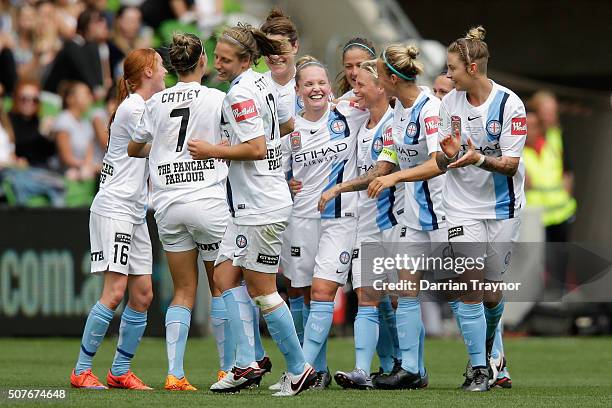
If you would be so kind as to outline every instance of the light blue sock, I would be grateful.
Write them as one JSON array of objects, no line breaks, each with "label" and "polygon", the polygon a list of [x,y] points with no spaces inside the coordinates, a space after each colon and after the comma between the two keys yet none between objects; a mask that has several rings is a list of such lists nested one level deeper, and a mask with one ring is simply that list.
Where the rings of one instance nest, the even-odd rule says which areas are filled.
[{"label": "light blue sock", "polygon": [[395,311],[392,306],[389,296],[383,296],[379,302],[379,324],[380,322],[379,337],[376,349],[378,354],[381,366],[385,372],[389,372],[392,370],[394,363],[394,358],[401,359],[401,353],[399,349],[399,344],[397,336],[396,318]]},{"label": "light blue sock", "polygon": [[304,355],[296,333],[294,323],[289,318],[291,313],[286,303],[282,303],[279,307],[270,313],[264,314],[264,319],[266,322],[271,336],[278,346],[285,358],[287,369],[290,373],[296,375],[302,373],[304,369],[305,363]]},{"label": "light blue sock", "polygon": [[83,332],[81,346],[77,363],[75,369],[77,375],[92,367],[92,360],[102,342],[108,328],[109,324],[115,312],[99,302],[97,302],[90,311]]},{"label": "light blue sock", "polygon": [[501,355],[504,355],[503,342],[502,338],[503,332],[503,325],[501,321],[500,321],[496,330],[495,334],[495,338],[493,346],[492,355],[493,358],[497,358]]},{"label": "light blue sock", "polygon": [[425,330],[425,326],[421,322],[421,329],[419,339],[419,371],[422,378],[425,374],[426,370],[425,371],[424,356],[424,346],[426,334]]},{"label": "light blue sock", "polygon": [[253,321],[254,344],[255,354],[255,359],[258,361],[264,358],[266,354],[262,343],[260,331],[259,318],[259,309],[254,302],[251,300],[252,305]]},{"label": "light blue sock", "polygon": [[452,310],[458,328],[461,333],[461,328],[460,315],[458,312],[460,301],[456,300],[448,302]]},{"label": "light blue sock", "polygon": [[[316,371],[323,371],[327,370],[327,366],[325,349],[327,344],[327,340],[332,323],[333,315],[334,302],[314,301],[310,302],[310,311],[304,334],[304,356],[307,362],[313,365]],[[321,358],[320,353],[324,353]]]},{"label": "light blue sock", "polygon": [[373,356],[378,341],[379,327],[379,312],[377,307],[373,306],[358,306],[358,310],[354,324],[354,337],[356,356],[356,368],[362,369],[369,375]]},{"label": "light blue sock", "polygon": [[310,304],[308,304],[304,303],[302,310],[302,315],[303,331],[305,332],[306,327],[309,316],[310,310]]},{"label": "light blue sock", "polygon": [[239,367],[244,368],[255,361],[255,348],[253,314],[253,309],[250,297],[245,286],[239,286],[223,292],[222,296],[224,301],[230,325],[232,336],[235,339],[236,349],[235,365]]},{"label": "light blue sock", "polygon": [[487,327],[486,334],[486,339],[490,339],[494,336],[504,310],[505,303],[505,299],[503,297],[500,302],[495,306],[491,308],[484,307],[484,313],[486,320]]},{"label": "light blue sock", "polygon": [[131,359],[133,358],[144,332],[147,324],[147,312],[139,312],[132,309],[127,305],[122,314],[119,332],[119,338],[116,351],[111,369],[111,373],[116,376],[120,376],[126,374],[130,368]]},{"label": "light blue sock", "polygon": [[166,330],[166,341],[168,361],[169,365],[168,374],[173,375],[179,379],[185,376],[183,368],[184,355],[188,336],[191,318],[191,310],[187,307],[176,305],[172,305],[167,309],[165,322]]},{"label": "light blue sock", "polygon": [[398,307],[396,313],[397,328],[400,348],[402,357],[402,368],[411,373],[419,373],[419,343],[421,332],[422,321],[421,317],[420,302],[418,298],[412,297],[400,297],[398,301]]},{"label": "light blue sock", "polygon": [[486,320],[484,314],[484,307],[482,302],[475,304],[469,304],[460,302],[458,312],[460,314],[461,330],[470,358],[472,367],[487,367],[485,344],[486,328]]},{"label": "light blue sock", "polygon": [[295,328],[300,344],[303,344],[304,332],[303,310],[304,306],[304,300],[303,295],[295,298],[289,298],[289,306],[291,314],[294,324]]},{"label": "light blue sock", "polygon": [[227,313],[223,299],[220,295],[219,297],[213,297],[211,304],[211,321],[217,347],[219,358],[219,366],[221,370],[226,372],[230,370],[234,364],[235,346],[229,325]]}]

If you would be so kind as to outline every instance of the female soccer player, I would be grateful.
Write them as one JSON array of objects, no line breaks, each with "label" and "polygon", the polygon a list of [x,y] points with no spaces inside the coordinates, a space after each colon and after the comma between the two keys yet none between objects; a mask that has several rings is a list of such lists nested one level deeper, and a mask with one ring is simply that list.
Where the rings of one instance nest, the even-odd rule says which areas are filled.
[{"label": "female soccer player", "polygon": [[147,181],[149,174],[146,160],[131,158],[127,156],[127,146],[145,109],[145,102],[155,93],[164,89],[164,77],[166,73],[160,56],[152,49],[138,49],[129,53],[123,64],[124,74],[118,85],[118,107],[111,117],[110,138],[104,158],[99,190],[90,209],[91,272],[104,272],[104,287],[100,299],[91,309],[84,329],[78,361],[72,373],[70,383],[75,388],[107,389],[91,371],[92,360],[104,337],[115,310],[122,300],[127,286],[129,293],[129,300],[123,312],[119,332],[119,340],[113,364],[107,375],[107,384],[113,388],[150,389],[130,369],[130,364],[145,329],[147,321],[147,310],[152,299],[151,264],[151,245],[145,218],[148,198]]},{"label": "female soccer player", "polygon": [[367,39],[358,37],[354,37],[347,41],[342,50],[342,58],[343,70],[337,75],[337,89],[340,99],[348,99],[355,96],[353,92],[358,71],[361,63],[376,57],[376,52],[373,43]]},{"label": "female soccer player", "polygon": [[[287,42],[290,46],[286,53],[281,55],[271,55],[264,58],[270,70],[264,74],[276,89],[278,96],[278,103],[287,107],[292,117],[303,108],[303,102],[296,96],[295,85],[295,60],[299,47],[298,32],[294,24],[288,16],[284,15],[280,9],[273,8],[260,29],[271,39]],[[291,287],[290,276],[291,271],[288,265],[288,260],[290,256],[290,245],[282,245],[280,263],[283,274],[287,279],[289,302],[291,313],[299,340],[303,344],[304,321],[303,317],[304,309],[304,301],[301,289]],[[286,240],[290,227],[288,225],[288,229],[283,235]]]},{"label": "female soccer player", "polygon": [[[282,238],[292,207],[291,198],[282,168],[280,135],[291,130],[291,119],[287,111],[282,111],[274,88],[268,79],[252,70],[251,66],[260,56],[281,55],[285,53],[283,43],[270,39],[260,30],[242,24],[224,30],[218,41],[215,51],[215,66],[220,79],[230,81],[231,87],[223,103],[223,127],[229,133],[230,146],[213,145],[201,140],[189,144],[193,157],[199,159],[217,158],[231,161],[227,186],[228,200],[232,217],[221,244],[214,275],[215,285],[221,289],[230,320],[232,334],[236,341],[236,362],[230,373],[210,387],[213,392],[235,392],[256,382],[265,372],[256,361],[251,296],[263,314],[271,335],[286,358],[287,372],[282,381],[281,390],[273,395],[280,396],[295,395],[309,387],[316,378],[314,371],[305,360],[287,305],[277,292],[276,282]],[[240,284],[244,278],[246,287]]]},{"label": "female soccer player", "polygon": [[[449,228],[448,236],[453,248],[460,245],[468,257],[484,257],[484,269],[470,271],[463,274],[487,281],[499,282],[510,265],[512,245],[518,238],[521,209],[524,203],[524,167],[520,160],[526,137],[526,115],[523,103],[512,91],[495,83],[487,77],[488,47],[484,41],[485,29],[481,26],[470,29],[466,37],[455,41],[449,46],[447,59],[448,75],[455,85],[455,89],[444,98],[441,105],[440,145],[443,153],[436,156],[439,168],[444,171],[448,169],[444,193]],[[498,371],[503,369],[503,359],[501,366],[492,366],[493,374],[490,379],[487,366],[497,327],[504,308],[502,291],[474,291],[463,297],[458,309],[462,332],[470,355],[471,371],[468,363],[464,388],[471,391],[485,391],[489,389],[489,381],[494,382]]]},{"label": "female soccer player", "polygon": [[296,79],[297,94],[304,100],[304,110],[296,119],[295,131],[283,140],[284,153],[291,156],[290,167],[295,179],[302,183],[301,190],[294,196],[294,206],[290,222],[292,226],[289,241],[292,251],[290,262],[293,286],[304,288],[305,303],[311,305],[304,335],[304,354],[308,362],[314,365],[318,375],[317,388],[323,388],[328,382],[328,372],[326,358],[326,342],[332,321],[333,303],[338,287],[345,284],[350,266],[356,228],[357,194],[352,194],[338,198],[318,212],[317,205],[321,194],[346,178],[352,179],[356,174],[356,142],[357,132],[369,115],[366,111],[355,108],[353,102],[342,101],[331,111],[328,98],[331,92],[327,71],[322,64],[311,58],[304,58],[297,68]]},{"label": "female soccer player", "polygon": [[[355,370],[348,372],[337,371],[334,377],[337,383],[345,388],[367,389],[373,387],[370,372],[371,361],[379,336],[379,331],[385,329],[385,325],[379,325],[379,310],[380,293],[373,290],[374,278],[371,272],[363,274],[361,268],[362,243],[367,243],[371,249],[386,250],[384,255],[392,257],[396,254],[392,244],[399,241],[402,225],[398,223],[399,215],[403,212],[404,186],[400,184],[397,189],[393,187],[387,190],[377,199],[370,199],[365,191],[359,191],[357,237],[353,252],[352,267],[352,285],[358,296],[358,310],[354,325],[356,356]],[[395,165],[387,162],[376,162],[383,148],[383,138],[390,138],[393,121],[393,110],[389,105],[389,99],[378,77],[375,60],[362,62],[358,71],[354,89],[355,96],[359,101],[359,106],[369,110],[369,120],[362,125],[357,136],[357,165],[359,177],[343,182],[324,192],[319,202],[319,210],[323,211],[328,202],[343,192],[365,190],[372,179],[376,178],[375,167],[384,167],[381,171],[386,174],[392,171]],[[393,276],[391,281],[397,281]]]},{"label": "female soccer player", "polygon": [[[227,174],[227,165],[223,162],[210,159],[193,161],[187,148],[187,142],[196,138],[204,139],[214,143],[221,142],[220,120],[224,93],[200,85],[206,66],[206,56],[202,43],[198,37],[192,34],[175,34],[169,52],[170,63],[179,76],[179,82],[174,86],[153,96],[147,105],[141,126],[133,136],[129,148],[129,154],[135,156],[148,155],[152,184],[152,198],[160,239],[165,250],[174,286],[174,295],[166,314],[166,338],[169,367],[165,385],[167,390],[196,390],[186,379],[183,367],[183,359],[198,282],[198,254],[202,257],[208,276],[212,274],[220,242],[227,225],[229,213],[225,197],[225,182]],[[218,308],[213,297],[213,322]]]}]

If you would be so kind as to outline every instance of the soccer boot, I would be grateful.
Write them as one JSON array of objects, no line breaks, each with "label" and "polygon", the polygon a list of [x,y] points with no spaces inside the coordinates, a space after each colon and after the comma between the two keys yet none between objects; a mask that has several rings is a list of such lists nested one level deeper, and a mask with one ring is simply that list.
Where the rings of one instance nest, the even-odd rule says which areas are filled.
[{"label": "soccer boot", "polygon": [[280,382],[280,390],[272,395],[275,396],[280,397],[287,396],[294,396],[305,390],[309,389],[315,382],[317,378],[317,375],[313,368],[306,362],[303,372],[294,376],[290,373],[284,373]]},{"label": "soccer boot", "polygon": [[331,375],[329,371],[330,370],[328,370],[324,371],[316,372],[317,377],[315,382],[312,384],[310,388],[314,390],[323,390],[329,387],[329,386],[331,382]]},{"label": "soccer boot", "polygon": [[218,381],[225,377],[227,374],[226,372],[222,370],[218,370],[217,375],[217,381]]},{"label": "soccer boot", "polygon": [[114,376],[109,369],[106,380],[109,387],[114,388],[128,389],[139,390],[152,390],[152,388],[148,386],[130,370],[125,374],[120,376]]},{"label": "soccer boot", "polygon": [[389,390],[398,389],[418,389],[423,387],[422,379],[419,373],[411,373],[401,368],[394,374],[383,375],[376,378],[373,385],[378,389],[385,389]]},{"label": "soccer boot", "polygon": [[473,378],[473,371],[472,366],[470,361],[469,359],[466,365],[465,371],[463,375],[465,379],[463,383],[460,387],[460,388],[465,389],[471,385]]},{"label": "soccer boot", "polygon": [[429,379],[428,372],[425,368],[425,373],[421,378],[421,388],[425,388],[428,387],[429,383]]},{"label": "soccer boot", "polygon": [[488,361],[489,361],[489,385],[492,386],[496,381],[499,373],[505,368],[506,364],[505,357],[501,354],[496,358],[490,357]]},{"label": "soccer boot", "polygon": [[488,374],[489,376],[489,368],[485,367],[472,368],[473,376],[471,384],[463,390],[467,391],[472,392],[482,392],[489,391],[489,382],[488,384],[489,379]]},{"label": "soccer boot", "polygon": [[249,387],[256,382],[257,379],[263,375],[263,371],[259,369],[259,367],[255,361],[245,368],[240,368],[235,366],[221,379],[212,385],[209,389],[213,392],[222,393],[233,393],[238,392],[242,389]]},{"label": "soccer boot", "polygon": [[507,367],[505,365],[504,367],[499,373],[493,385],[493,387],[508,389],[512,388],[512,381]]},{"label": "soccer boot", "polygon": [[99,389],[97,390],[109,389],[105,385],[101,383],[97,377],[92,373],[91,369],[88,369],[77,375],[73,368],[70,379],[71,386],[75,388],[92,389]]},{"label": "soccer boot", "polygon": [[164,389],[172,391],[196,391],[197,389],[189,383],[185,376],[180,379],[173,375],[168,374],[166,379]]},{"label": "soccer boot", "polygon": [[371,379],[364,370],[356,368],[350,372],[337,371],[334,376],[336,383],[345,389],[358,389],[365,390],[373,388],[373,383]]},{"label": "soccer boot", "polygon": [[255,388],[259,386],[264,375],[271,372],[272,366],[271,360],[268,356],[264,356],[261,360],[256,361],[258,367],[261,372],[261,376],[256,379],[254,383],[249,387],[254,388]]}]

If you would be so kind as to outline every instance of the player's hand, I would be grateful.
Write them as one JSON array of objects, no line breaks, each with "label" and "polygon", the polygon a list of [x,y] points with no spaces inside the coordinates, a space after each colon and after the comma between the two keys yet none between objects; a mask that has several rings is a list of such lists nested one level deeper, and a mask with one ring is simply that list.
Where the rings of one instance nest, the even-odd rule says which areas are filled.
[{"label": "player's hand", "polygon": [[203,160],[208,159],[212,157],[212,153],[214,146],[206,141],[197,139],[192,139],[187,142],[189,152],[193,160]]},{"label": "player's hand", "polygon": [[459,131],[452,133],[443,138],[440,142],[440,146],[442,151],[448,158],[452,158],[456,157],[461,147],[461,135]]},{"label": "player's hand", "polygon": [[296,180],[293,178],[291,178],[288,183],[290,190],[292,195],[295,195],[300,192],[302,188],[302,184],[301,182]]},{"label": "player's hand", "polygon": [[373,199],[378,197],[384,189],[394,186],[397,182],[396,178],[396,174],[388,174],[390,175],[381,176],[374,179],[369,185],[367,190],[369,198]]},{"label": "player's hand", "polygon": [[482,153],[476,152],[475,148],[470,138],[468,136],[467,143],[467,149],[465,153],[456,161],[448,165],[448,168],[458,168],[463,167],[477,163],[481,156]]},{"label": "player's hand", "polygon": [[322,193],[321,197],[318,203],[318,208],[319,212],[323,212],[328,202],[336,198],[338,194],[338,190],[334,187]]}]

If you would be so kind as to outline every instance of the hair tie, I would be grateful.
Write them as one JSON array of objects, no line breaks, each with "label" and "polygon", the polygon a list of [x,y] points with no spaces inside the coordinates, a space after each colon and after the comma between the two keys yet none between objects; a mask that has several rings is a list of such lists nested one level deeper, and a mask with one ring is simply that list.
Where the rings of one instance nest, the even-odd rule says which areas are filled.
[{"label": "hair tie", "polygon": [[353,46],[357,46],[361,47],[365,49],[373,56],[375,56],[376,55],[374,51],[369,47],[367,45],[356,42],[354,42],[347,44],[343,49],[343,53],[347,51],[347,49]]},{"label": "hair tie", "polygon": [[236,39],[232,37],[227,34],[223,34],[222,37],[240,46],[245,49],[247,49],[247,48],[243,43]]},{"label": "hair tie", "polygon": [[396,69],[387,61],[386,54],[386,50],[387,49],[383,50],[382,57],[384,62],[389,69],[398,76],[403,79],[409,81],[414,81],[416,77],[414,76],[409,76],[405,74],[403,74]]},{"label": "hair tie", "polygon": [[299,70],[303,69],[305,66],[310,65],[316,65],[324,69],[325,69],[325,66],[321,63],[317,61],[308,61],[299,65],[296,69]]}]

